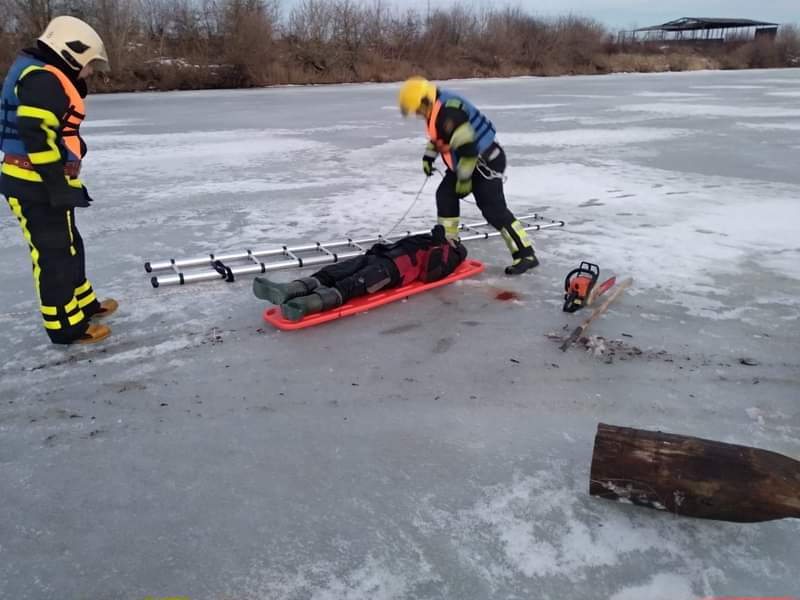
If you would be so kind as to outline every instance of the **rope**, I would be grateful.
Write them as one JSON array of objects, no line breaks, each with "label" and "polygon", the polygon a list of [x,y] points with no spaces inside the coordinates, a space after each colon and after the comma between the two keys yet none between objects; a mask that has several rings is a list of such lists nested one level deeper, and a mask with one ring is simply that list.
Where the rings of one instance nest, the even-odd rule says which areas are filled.
[{"label": "rope", "polygon": [[431,176],[426,175],[425,179],[422,185],[417,193],[415,197],[407,209],[397,222],[382,236],[387,237],[404,221],[411,211],[419,199],[427,184],[428,180]]},{"label": "rope", "polygon": [[[393,233],[406,219],[418,201],[427,184],[429,178],[431,177],[427,175],[416,195],[406,210],[398,220],[382,237],[387,237]],[[505,183],[508,177],[503,173],[497,172],[490,167],[481,156],[475,169],[487,180],[501,179]],[[477,206],[476,202],[467,198],[462,198],[461,200]],[[444,174],[438,169],[432,169],[444,177]]]}]

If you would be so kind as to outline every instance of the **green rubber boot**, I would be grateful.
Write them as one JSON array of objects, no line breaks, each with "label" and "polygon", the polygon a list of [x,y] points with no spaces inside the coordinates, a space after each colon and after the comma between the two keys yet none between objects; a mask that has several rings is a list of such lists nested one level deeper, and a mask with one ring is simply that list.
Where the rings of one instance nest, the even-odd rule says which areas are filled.
[{"label": "green rubber boot", "polygon": [[280,305],[282,317],[290,321],[298,321],[307,316],[335,308],[342,304],[342,296],[336,288],[320,287],[315,292],[308,295],[301,296],[290,299]]},{"label": "green rubber boot", "polygon": [[274,282],[263,276],[259,276],[254,279],[253,286],[253,291],[256,297],[267,300],[276,305],[280,305],[293,298],[310,294],[319,286],[318,280],[310,277],[299,279],[284,283]]}]

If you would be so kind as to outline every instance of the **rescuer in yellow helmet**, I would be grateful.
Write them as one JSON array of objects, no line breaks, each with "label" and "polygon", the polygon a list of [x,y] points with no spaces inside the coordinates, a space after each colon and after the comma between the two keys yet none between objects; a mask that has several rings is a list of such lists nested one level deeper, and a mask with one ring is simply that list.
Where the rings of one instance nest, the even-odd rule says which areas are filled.
[{"label": "rescuer in yellow helmet", "polygon": [[500,232],[512,256],[512,264],[505,268],[506,275],[520,274],[539,265],[533,244],[522,225],[507,207],[503,187],[506,158],[504,151],[496,139],[496,133],[492,122],[473,105],[461,96],[440,88],[424,78],[412,77],[403,83],[397,98],[402,116],[416,115],[425,119],[429,141],[422,159],[423,172],[430,177],[435,159],[440,154],[447,168],[445,175],[436,192],[438,220],[444,227],[448,238],[458,238],[460,214],[460,199],[471,193],[487,222]]}]

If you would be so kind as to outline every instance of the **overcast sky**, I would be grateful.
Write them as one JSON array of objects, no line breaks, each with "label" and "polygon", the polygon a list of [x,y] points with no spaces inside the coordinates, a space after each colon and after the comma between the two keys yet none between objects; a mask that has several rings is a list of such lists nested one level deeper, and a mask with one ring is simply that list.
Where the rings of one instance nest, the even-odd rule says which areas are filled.
[{"label": "overcast sky", "polygon": [[[657,24],[686,16],[744,18],[780,23],[800,23],[800,0],[500,0],[493,2],[486,0],[430,0],[431,8],[446,6],[458,2],[462,4],[476,6],[519,6],[534,14],[545,16],[573,13],[595,18],[614,29],[619,29]],[[425,11],[428,0],[380,0],[386,4],[392,4],[399,7],[412,7]],[[300,0],[288,0],[283,3],[287,9]],[[368,3],[373,0],[361,0]]]}]

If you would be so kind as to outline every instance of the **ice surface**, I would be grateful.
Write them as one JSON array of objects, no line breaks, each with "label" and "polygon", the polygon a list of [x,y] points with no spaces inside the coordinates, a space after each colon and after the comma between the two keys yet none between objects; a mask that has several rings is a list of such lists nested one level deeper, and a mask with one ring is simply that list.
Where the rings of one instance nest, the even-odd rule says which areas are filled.
[{"label": "ice surface", "polygon": [[610,600],[693,600],[697,597],[692,591],[689,581],[685,578],[667,573],[654,575],[648,583],[631,587],[621,590],[613,595]]},{"label": "ice surface", "polygon": [[[796,573],[800,528],[792,521],[745,525],[703,522],[587,496],[593,434],[599,421],[753,445],[800,457],[800,321],[800,180],[796,70],[450,81],[446,87],[464,93],[492,117],[510,159],[506,192],[512,210],[567,220],[567,228],[534,234],[542,264],[535,272],[514,280],[501,275],[508,258],[501,240],[473,244],[469,253],[489,265],[482,277],[312,330],[284,334],[267,328],[247,280],[153,290],[143,261],[384,232],[407,210],[422,184],[423,123],[400,118],[394,105],[397,84],[324,86],[89,97],[85,180],[96,202],[76,216],[88,250],[89,274],[99,293],[122,301],[107,344],[67,349],[49,345],[40,329],[27,250],[11,212],[1,217],[0,365],[0,598],[83,598],[87,600],[184,596],[197,599],[547,599],[680,600],[704,596],[800,596]],[[617,353],[559,352],[555,340],[586,316],[561,313],[562,277],[581,260],[597,261],[604,275],[634,276],[635,284],[591,330]],[[428,228],[435,218],[435,176],[399,229]],[[464,202],[463,220],[482,220],[475,204]],[[520,297],[510,303],[496,300],[507,289]]]},{"label": "ice surface", "polygon": [[793,117],[800,116],[800,109],[775,107],[762,105],[758,106],[739,106],[708,104],[651,103],[653,104],[630,104],[621,106],[620,110],[643,112],[674,116],[741,117],[760,117],[764,118]]}]

